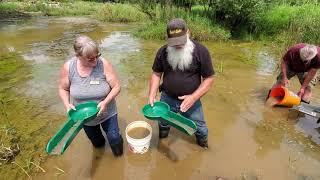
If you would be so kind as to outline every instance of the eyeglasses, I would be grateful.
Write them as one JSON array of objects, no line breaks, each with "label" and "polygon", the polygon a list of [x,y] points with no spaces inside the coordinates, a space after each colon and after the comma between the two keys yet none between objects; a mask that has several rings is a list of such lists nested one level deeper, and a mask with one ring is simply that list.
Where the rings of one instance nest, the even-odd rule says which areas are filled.
[{"label": "eyeglasses", "polygon": [[101,58],[101,53],[99,53],[94,57],[90,58],[86,57],[86,59],[90,60],[94,60],[99,58],[100,56]]}]

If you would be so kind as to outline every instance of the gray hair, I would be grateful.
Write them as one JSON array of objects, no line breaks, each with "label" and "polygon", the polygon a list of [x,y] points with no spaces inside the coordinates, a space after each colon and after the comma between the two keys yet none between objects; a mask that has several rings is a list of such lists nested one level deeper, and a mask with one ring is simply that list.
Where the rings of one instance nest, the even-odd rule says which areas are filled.
[{"label": "gray hair", "polygon": [[300,49],[300,56],[303,61],[309,61],[314,58],[317,54],[318,53],[317,48],[315,45],[306,44],[303,48]]},{"label": "gray hair", "polygon": [[76,54],[76,56],[85,56],[90,55],[94,53],[98,54],[99,52],[98,46],[95,41],[93,41],[90,37],[83,35],[76,37],[76,39],[74,45],[74,50]]}]

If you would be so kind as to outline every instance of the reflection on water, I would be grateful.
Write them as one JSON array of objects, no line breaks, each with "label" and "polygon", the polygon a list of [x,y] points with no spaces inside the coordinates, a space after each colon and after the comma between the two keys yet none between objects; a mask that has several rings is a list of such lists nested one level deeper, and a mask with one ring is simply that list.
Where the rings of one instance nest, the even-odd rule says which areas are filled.
[{"label": "reflection on water", "polygon": [[[63,105],[58,97],[57,86],[60,66],[68,59],[74,55],[72,47],[76,34],[87,34],[99,43],[102,53],[114,66],[121,80],[122,90],[117,100],[119,112],[119,125],[123,135],[126,125],[135,120],[145,120],[152,124],[152,139],[149,151],[143,155],[136,155],[129,152],[125,141],[124,157],[114,158],[108,144],[104,149],[94,150],[82,130],[62,157],[51,157],[42,165],[46,172],[37,174],[34,179],[147,179],[215,179],[216,175],[232,179],[270,179],[274,180],[293,179],[320,179],[320,159],[318,126],[312,118],[301,117],[294,119],[288,118],[288,108],[271,108],[265,106],[265,97],[270,87],[275,81],[276,58],[273,53],[272,49],[254,42],[249,43],[233,42],[224,43],[220,42],[204,42],[213,56],[215,67],[222,66],[216,75],[213,88],[202,98],[205,116],[209,129],[209,150],[203,150],[196,145],[194,137],[190,137],[172,128],[169,138],[159,141],[157,123],[145,119],[141,113],[141,109],[147,102],[148,84],[151,68],[156,51],[165,42],[139,40],[131,35],[132,25],[104,24],[85,18],[37,18],[27,21],[16,21],[0,23],[0,40],[5,43],[0,44],[0,53],[11,51],[19,53],[24,60],[30,63],[31,79],[25,82],[21,82],[14,90],[41,102],[41,114],[45,115],[49,112],[54,113],[58,116],[64,117]],[[320,99],[320,91],[315,87],[314,92],[314,104]],[[58,126],[52,122],[52,116],[48,116],[48,124]],[[293,87],[297,88],[297,79],[293,79]]]},{"label": "reflection on water", "polygon": [[296,125],[295,126],[298,131],[303,132],[306,137],[311,139],[314,142],[319,145],[320,143],[320,124],[317,123],[317,119],[311,116],[307,115],[306,115],[302,117],[299,117]]},{"label": "reflection on water", "polygon": [[112,32],[110,35],[102,40],[101,41],[100,47],[107,51],[108,53],[114,55],[112,56],[119,55],[126,55],[129,53],[135,52],[139,52],[140,48],[139,42],[134,38],[132,36],[130,32]]},{"label": "reflection on water", "polygon": [[260,51],[257,56],[258,63],[257,72],[259,75],[264,76],[269,76],[273,74],[276,68],[277,62],[273,56],[269,54],[267,53],[269,52]]}]

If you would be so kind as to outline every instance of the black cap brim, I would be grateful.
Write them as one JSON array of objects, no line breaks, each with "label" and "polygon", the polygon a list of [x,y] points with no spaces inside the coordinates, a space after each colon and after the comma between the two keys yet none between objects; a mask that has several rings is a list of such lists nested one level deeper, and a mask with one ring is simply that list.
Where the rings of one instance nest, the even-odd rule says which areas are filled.
[{"label": "black cap brim", "polygon": [[182,45],[186,44],[187,40],[187,34],[177,37],[168,38],[167,41],[168,42],[168,46],[173,46]]}]

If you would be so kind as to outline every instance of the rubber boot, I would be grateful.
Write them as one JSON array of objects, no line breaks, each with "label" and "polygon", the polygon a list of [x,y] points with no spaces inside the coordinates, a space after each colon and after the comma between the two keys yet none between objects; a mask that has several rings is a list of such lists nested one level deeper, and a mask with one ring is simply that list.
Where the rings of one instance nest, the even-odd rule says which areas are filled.
[{"label": "rubber boot", "polygon": [[114,156],[117,157],[121,156],[123,153],[123,139],[121,135],[120,136],[120,142],[116,144],[110,145],[112,151]]},{"label": "rubber boot", "polygon": [[208,147],[208,141],[207,137],[197,136],[196,134],[196,140],[197,144],[205,149],[209,148]]},{"label": "rubber boot", "polygon": [[167,138],[170,130],[170,127],[161,127],[159,124],[159,136],[160,140],[162,138]]}]

